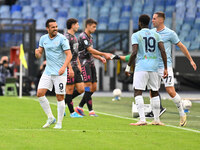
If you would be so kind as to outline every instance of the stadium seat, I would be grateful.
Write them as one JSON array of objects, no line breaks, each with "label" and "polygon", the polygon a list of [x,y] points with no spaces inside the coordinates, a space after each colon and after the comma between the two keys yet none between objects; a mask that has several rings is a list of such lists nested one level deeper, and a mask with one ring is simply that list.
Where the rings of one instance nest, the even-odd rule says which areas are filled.
[{"label": "stadium seat", "polygon": [[0,14],[7,13],[9,12],[10,14],[10,6],[6,5],[1,5],[0,8]]},{"label": "stadium seat", "polygon": [[195,41],[192,41],[190,46],[189,49],[190,50],[196,50],[200,48],[200,43]]},{"label": "stadium seat", "polygon": [[38,12],[34,14],[34,19],[38,20],[39,19],[45,19],[45,15],[44,12]]},{"label": "stadium seat", "polygon": [[108,28],[110,30],[117,30],[119,25],[119,23],[117,22],[115,23],[109,23]]},{"label": "stadium seat", "polygon": [[38,5],[36,6],[34,6],[33,9],[33,13],[35,14],[40,12],[44,12],[44,8],[42,6]]},{"label": "stadium seat", "polygon": [[66,28],[66,18],[64,17],[60,17],[57,19],[58,29],[62,30]]},{"label": "stadium seat", "polygon": [[99,23],[97,27],[99,30],[106,30],[107,28],[107,24],[105,23]]},{"label": "stadium seat", "polygon": [[28,5],[26,5],[22,7],[22,14],[31,13],[32,13],[32,7]]},{"label": "stadium seat", "polygon": [[57,14],[57,18],[61,17],[66,18],[67,18],[68,14],[68,12],[63,10],[62,11],[58,11]]},{"label": "stadium seat", "polygon": [[14,13],[16,11],[21,12],[22,8],[20,5],[12,5],[11,8],[11,13]]}]

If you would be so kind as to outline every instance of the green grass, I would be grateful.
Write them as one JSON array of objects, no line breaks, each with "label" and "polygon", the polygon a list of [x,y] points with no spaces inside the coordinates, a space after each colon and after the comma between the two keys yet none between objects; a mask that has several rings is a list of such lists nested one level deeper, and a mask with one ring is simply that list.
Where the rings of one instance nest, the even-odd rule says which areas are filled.
[{"label": "green grass", "polygon": [[[27,150],[31,149],[45,149],[55,150],[59,149],[76,150],[129,150],[137,149],[172,150],[172,149],[179,150],[188,150],[199,149],[200,145],[200,112],[199,110],[200,104],[193,103],[188,119],[187,129],[193,129],[198,132],[189,131],[167,126],[143,126],[139,127],[129,126],[129,123],[134,122],[131,118],[131,110],[132,98],[124,98],[120,101],[112,102],[110,97],[94,97],[93,100],[95,111],[129,118],[121,118],[108,115],[104,115],[101,113],[97,113],[100,117],[89,117],[87,111],[85,112],[87,116],[83,118],[70,118],[68,110],[66,110],[67,114],[63,121],[63,128],[60,130],[55,130],[52,125],[49,129],[41,129],[42,125],[46,123],[46,117],[39,103],[39,102],[32,100],[36,98],[26,97],[21,99],[13,97],[0,97],[0,149],[10,150],[11,149]],[[170,100],[161,101],[167,109],[167,112],[163,114],[161,120],[168,125],[178,126],[179,122],[178,114],[175,105]],[[56,101],[55,97],[48,97],[49,101],[52,103],[51,107],[55,117],[57,113]],[[80,97],[74,100],[75,107],[78,104]]]}]

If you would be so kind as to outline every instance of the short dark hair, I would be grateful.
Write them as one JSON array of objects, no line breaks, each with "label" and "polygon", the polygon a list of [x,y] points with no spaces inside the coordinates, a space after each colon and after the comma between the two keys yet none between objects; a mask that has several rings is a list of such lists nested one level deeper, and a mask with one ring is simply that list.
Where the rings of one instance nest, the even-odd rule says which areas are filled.
[{"label": "short dark hair", "polygon": [[157,17],[162,17],[165,21],[165,13],[160,11],[153,14],[157,14],[159,16]]},{"label": "short dark hair", "polygon": [[8,64],[8,62],[9,61],[5,60],[4,59],[3,64]]},{"label": "short dark hair", "polygon": [[69,18],[71,19],[68,19],[66,23],[67,29],[71,29],[72,25],[77,23],[78,21],[78,20],[74,18]]},{"label": "short dark hair", "polygon": [[46,22],[46,27],[49,27],[49,23],[52,22],[56,22],[56,20],[54,19],[48,19]]},{"label": "short dark hair", "polygon": [[97,25],[98,24],[97,21],[93,20],[95,19],[90,18],[86,20],[85,26],[87,27],[87,25],[96,24]]},{"label": "short dark hair", "polygon": [[139,22],[140,22],[142,26],[148,26],[150,21],[150,17],[148,15],[144,14],[139,17]]}]

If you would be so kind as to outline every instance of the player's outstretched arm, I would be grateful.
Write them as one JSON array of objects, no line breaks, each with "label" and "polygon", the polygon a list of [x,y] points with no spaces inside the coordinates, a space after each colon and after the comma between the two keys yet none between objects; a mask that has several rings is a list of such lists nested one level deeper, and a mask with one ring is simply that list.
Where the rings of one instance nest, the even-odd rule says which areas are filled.
[{"label": "player's outstretched arm", "polygon": [[114,54],[108,53],[104,53],[92,48],[90,45],[87,49],[91,54],[103,56],[107,59],[111,59],[111,56]]},{"label": "player's outstretched arm", "polygon": [[44,50],[44,48],[42,47],[37,48],[39,49],[35,49],[35,56],[37,59],[41,58],[42,54]]},{"label": "player's outstretched arm", "polygon": [[65,61],[63,65],[60,69],[59,71],[59,75],[62,75],[65,71],[66,68],[70,62],[72,58],[71,50],[65,50],[66,57]]},{"label": "player's outstretched arm", "polygon": [[162,77],[166,78],[168,76],[167,65],[167,58],[164,46],[163,42],[159,42],[158,45],[159,49],[161,53],[161,55],[164,65],[164,76]]},{"label": "player's outstretched arm", "polygon": [[93,57],[99,60],[104,64],[106,63],[106,59],[98,55],[94,55],[93,53]]},{"label": "player's outstretched arm", "polygon": [[180,41],[177,45],[181,50],[190,62],[190,63],[195,71],[196,71],[197,67],[195,62],[193,60],[188,50],[185,45],[181,42]]},{"label": "player's outstretched arm", "polygon": [[135,60],[137,55],[138,49],[138,44],[133,44],[132,47],[132,53],[129,60],[125,70],[125,74],[128,76],[130,76],[130,70],[132,64],[133,66],[133,70],[134,72],[135,64]]}]

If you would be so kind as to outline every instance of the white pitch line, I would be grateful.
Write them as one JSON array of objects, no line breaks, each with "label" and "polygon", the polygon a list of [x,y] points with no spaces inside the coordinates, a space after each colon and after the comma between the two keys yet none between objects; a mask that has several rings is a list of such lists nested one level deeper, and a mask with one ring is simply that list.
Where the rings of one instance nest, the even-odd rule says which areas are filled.
[{"label": "white pitch line", "polygon": [[[191,129],[189,128],[182,127],[171,125],[165,125],[165,126],[174,128],[183,130],[188,131],[195,132],[196,133],[200,133],[200,130]],[[131,118],[127,117],[120,116],[111,114],[100,112],[94,111],[96,112],[100,114],[101,114],[114,117],[118,118],[131,120],[138,121],[138,119]],[[36,101],[38,101],[38,99],[28,98],[29,99]],[[57,105],[56,103],[50,102],[50,104]],[[83,109],[87,111],[89,110]]]},{"label": "white pitch line", "polygon": [[[84,130],[66,129],[55,129],[51,128],[47,129],[42,129],[42,128],[40,129],[36,128],[34,129],[20,128],[17,128],[13,129],[5,129],[7,130],[18,131],[22,132],[20,131],[27,131],[27,132],[31,131],[46,132],[58,132],[56,131],[65,132],[80,132],[84,133],[89,132],[93,132],[97,133],[95,132],[108,133],[132,133],[135,131],[131,130],[86,130],[82,129]],[[177,133],[177,131],[168,131],[162,130],[163,134],[165,132]],[[179,131],[182,132],[188,132],[186,131]],[[6,130],[4,129],[0,129],[1,130]]]},{"label": "white pitch line", "polygon": [[67,129],[69,130],[65,129],[58,129],[60,130],[54,129],[23,129],[18,128],[14,129],[9,129],[11,130],[20,131],[24,130],[22,131],[45,131],[43,132],[50,131],[57,131],[72,132],[105,132],[114,133],[112,132],[119,133],[124,133],[122,132],[126,133],[130,133],[131,132],[132,134],[133,131],[130,131],[126,130],[128,131],[123,130],[125,131],[121,130],[75,130],[71,129],[73,130]]}]

